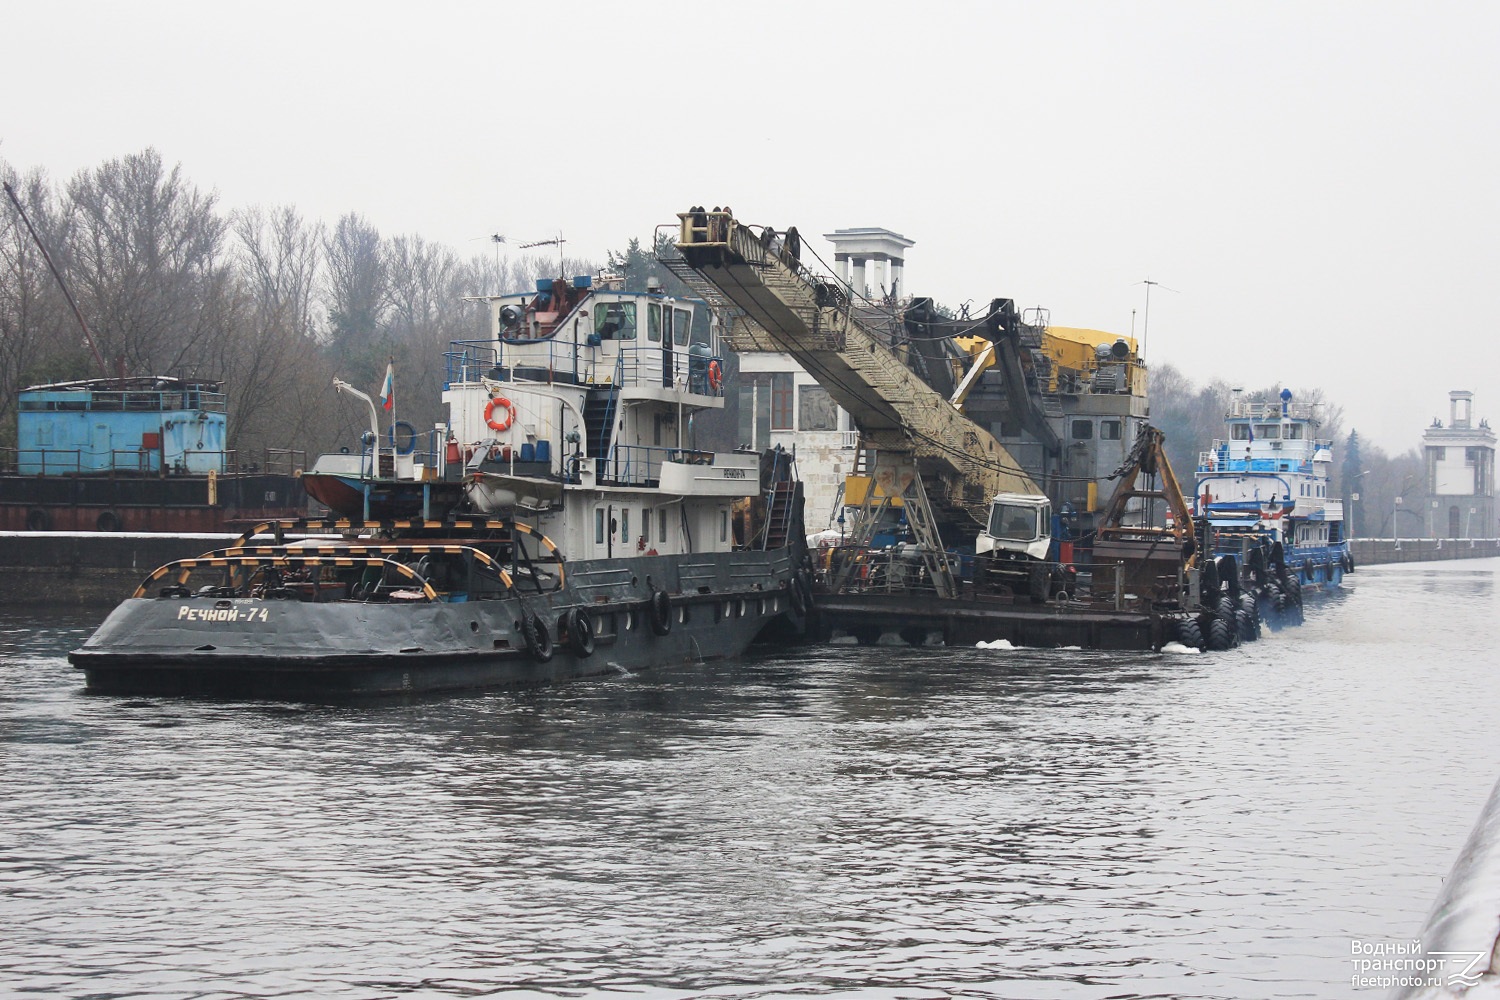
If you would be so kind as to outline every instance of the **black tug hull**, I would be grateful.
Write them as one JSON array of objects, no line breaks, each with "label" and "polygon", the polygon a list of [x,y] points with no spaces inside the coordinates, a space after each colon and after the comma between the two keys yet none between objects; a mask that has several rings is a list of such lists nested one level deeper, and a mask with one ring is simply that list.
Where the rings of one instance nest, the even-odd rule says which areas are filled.
[{"label": "black tug hull", "polygon": [[[570,563],[566,588],[547,594],[525,594],[523,585],[501,599],[469,602],[371,603],[356,601],[309,603],[292,600],[147,597],[127,599],[69,660],[83,672],[90,693],[310,700],[542,684],[609,673],[633,672],[671,663],[708,661],[741,655],[759,635],[798,635],[805,624],[793,603],[793,562],[787,550]],[[584,653],[568,638],[562,621],[570,608],[585,607],[594,623],[592,652]],[[532,615],[547,629],[548,651],[521,626]]]}]

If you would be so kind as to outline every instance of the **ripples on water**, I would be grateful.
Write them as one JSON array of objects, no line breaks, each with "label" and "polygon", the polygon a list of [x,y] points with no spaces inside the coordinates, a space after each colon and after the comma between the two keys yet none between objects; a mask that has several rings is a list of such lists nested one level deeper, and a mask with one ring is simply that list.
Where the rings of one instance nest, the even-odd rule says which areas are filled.
[{"label": "ripples on water", "polygon": [[0,993],[116,997],[461,997],[489,995],[984,997],[1315,997],[1348,995],[1350,940],[1411,940],[1500,769],[1493,719],[1500,689],[1491,654],[1497,607],[1493,561],[1362,569],[1349,592],[1316,607],[1306,625],[1225,654],[1167,655],[838,646],[554,687],[399,704],[323,707],[87,697],[61,654],[85,638],[95,618],[0,614]]}]

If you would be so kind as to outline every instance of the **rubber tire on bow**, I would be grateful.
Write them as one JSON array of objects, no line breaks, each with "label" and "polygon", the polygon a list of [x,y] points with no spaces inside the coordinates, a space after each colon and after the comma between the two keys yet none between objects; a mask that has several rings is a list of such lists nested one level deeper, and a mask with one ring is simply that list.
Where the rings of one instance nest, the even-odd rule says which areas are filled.
[{"label": "rubber tire on bow", "polygon": [[1186,647],[1202,650],[1203,646],[1203,637],[1197,621],[1192,618],[1183,618],[1176,621],[1175,636],[1175,641]]},{"label": "rubber tire on bow", "polygon": [[1208,558],[1202,564],[1200,572],[1200,602],[1206,607],[1215,607],[1218,603],[1220,584],[1217,561]]},{"label": "rubber tire on bow", "polygon": [[1240,607],[1235,613],[1234,620],[1234,627],[1237,641],[1242,643],[1256,640],[1258,636],[1251,613]]},{"label": "rubber tire on bow", "polygon": [[669,595],[663,590],[653,590],[648,603],[648,616],[652,632],[659,636],[665,636],[670,633],[672,626],[672,609]]},{"label": "rubber tire on bow", "polygon": [[1041,563],[1035,563],[1029,568],[1028,579],[1028,595],[1032,604],[1040,604],[1046,601],[1049,595],[1050,572],[1047,566]]},{"label": "rubber tire on bow", "polygon": [[52,527],[52,519],[49,511],[38,508],[29,511],[26,518],[26,530],[34,532],[49,531]]},{"label": "rubber tire on bow", "polygon": [[1208,649],[1212,651],[1225,651],[1233,647],[1236,643],[1235,632],[1230,622],[1220,616],[1216,616],[1209,622],[1206,639]]},{"label": "rubber tire on bow", "polygon": [[594,625],[592,617],[586,608],[576,607],[564,612],[559,623],[562,631],[566,634],[568,648],[578,657],[585,658],[591,655],[595,649]]},{"label": "rubber tire on bow", "polygon": [[1240,582],[1238,561],[1233,554],[1225,554],[1215,559],[1219,579],[1227,591],[1227,595],[1237,601],[1240,594]]},{"label": "rubber tire on bow", "polygon": [[536,614],[528,614],[521,620],[521,633],[528,653],[537,663],[546,663],[553,657],[553,643],[551,634],[542,618]]},{"label": "rubber tire on bow", "polygon": [[804,589],[806,585],[799,573],[788,580],[788,597],[792,610],[799,615],[805,615],[809,606],[807,594]]}]

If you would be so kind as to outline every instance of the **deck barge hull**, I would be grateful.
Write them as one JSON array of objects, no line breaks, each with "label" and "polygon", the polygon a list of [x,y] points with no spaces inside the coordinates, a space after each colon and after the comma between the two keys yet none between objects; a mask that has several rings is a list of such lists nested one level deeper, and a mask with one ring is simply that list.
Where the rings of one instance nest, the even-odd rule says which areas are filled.
[{"label": "deck barge hull", "polygon": [[907,634],[940,633],[945,644],[952,646],[1004,639],[1018,646],[1053,648],[1067,646],[1105,650],[1147,651],[1160,649],[1170,635],[1166,618],[1151,613],[1106,610],[1056,603],[1037,605],[992,601],[981,598],[954,600],[919,594],[862,594],[818,595],[817,604],[823,628],[841,630],[866,642],[883,633]]}]

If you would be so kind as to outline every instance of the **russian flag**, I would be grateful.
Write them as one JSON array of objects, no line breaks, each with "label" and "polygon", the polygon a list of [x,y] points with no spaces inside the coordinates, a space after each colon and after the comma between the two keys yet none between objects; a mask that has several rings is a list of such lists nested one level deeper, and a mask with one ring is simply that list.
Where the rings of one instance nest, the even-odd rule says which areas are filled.
[{"label": "russian flag", "polygon": [[380,394],[384,410],[389,411],[393,410],[394,400],[394,371],[393,362],[390,362]]}]

